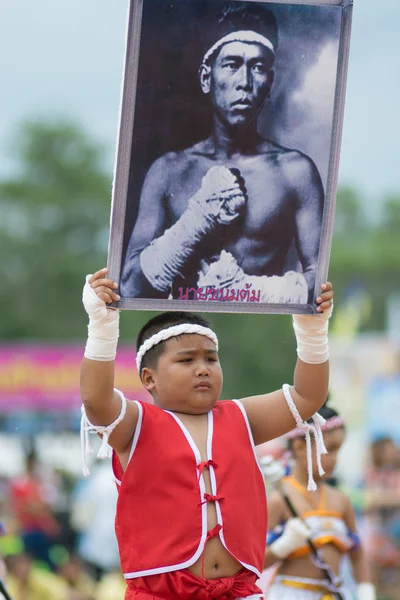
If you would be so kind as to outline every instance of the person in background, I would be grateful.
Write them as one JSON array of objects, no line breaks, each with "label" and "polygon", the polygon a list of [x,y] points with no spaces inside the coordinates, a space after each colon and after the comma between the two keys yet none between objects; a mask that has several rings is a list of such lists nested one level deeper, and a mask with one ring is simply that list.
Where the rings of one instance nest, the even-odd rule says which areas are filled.
[{"label": "person in background", "polygon": [[66,584],[68,589],[68,600],[95,600],[95,596],[96,586],[95,582],[84,569],[83,563],[78,556],[70,556],[58,569],[57,573],[63,580]]},{"label": "person in background", "polygon": [[370,447],[371,462],[366,475],[366,499],[367,521],[369,536],[368,543],[375,583],[380,594],[388,600],[398,600],[400,596],[400,467],[399,463],[400,451],[394,440],[385,434],[374,440]]},{"label": "person in background", "polygon": [[8,569],[7,584],[7,589],[13,600],[70,600],[67,586],[61,578],[53,573],[40,569],[33,565],[31,557],[25,554],[6,556],[6,564]]},{"label": "person in background", "polygon": [[71,524],[78,533],[77,553],[90,566],[96,580],[100,579],[102,575],[119,567],[119,557],[117,541],[114,526],[114,521],[118,494],[110,465],[104,462],[98,462],[93,470],[92,476],[88,479],[80,481],[74,495],[71,516]]},{"label": "person in background", "polygon": [[15,519],[18,525],[26,553],[36,560],[43,561],[54,571],[55,566],[50,554],[51,546],[55,543],[60,532],[60,527],[52,512],[51,507],[46,496],[46,488],[39,474],[38,461],[35,453],[31,452],[26,456],[25,470],[24,474],[11,480],[9,485],[10,505]]},{"label": "person in background", "polygon": [[96,596],[96,600],[122,600],[124,597],[126,589],[126,583],[123,575],[120,569],[104,575],[100,580],[97,587]]},{"label": "person in background", "polygon": [[[326,483],[332,477],[336,464],[337,456],[345,437],[345,423],[335,410],[324,405],[318,412],[326,421],[322,428],[325,446],[328,452],[321,457],[321,469],[315,468],[312,474],[318,487],[312,494],[307,491],[307,481],[310,475],[307,468],[308,443],[304,440],[304,429],[296,429],[288,434],[293,463],[290,475],[285,477],[269,499],[269,532],[265,560],[265,569],[277,564],[277,574],[267,595],[267,600],[335,600],[339,597],[345,600],[351,600],[352,594],[344,586],[339,577],[343,554],[349,553],[357,586],[357,600],[376,600],[375,588],[372,584],[368,562],[356,530],[355,515],[349,499],[343,492]],[[308,544],[310,539],[320,555],[316,558]],[[284,496],[289,499],[298,516],[293,515]]]}]

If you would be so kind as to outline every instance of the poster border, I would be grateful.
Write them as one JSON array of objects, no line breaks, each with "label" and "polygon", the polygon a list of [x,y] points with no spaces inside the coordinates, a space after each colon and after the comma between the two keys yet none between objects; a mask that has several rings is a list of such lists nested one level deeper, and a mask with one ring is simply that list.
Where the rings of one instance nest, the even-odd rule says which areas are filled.
[{"label": "poster border", "polygon": [[[140,298],[123,298],[118,302],[110,305],[121,309],[162,311],[167,310],[259,314],[316,314],[315,298],[319,295],[321,284],[327,281],[332,241],[344,113],[349,56],[353,5],[353,0],[275,0],[271,2],[263,0],[246,0],[250,2],[273,4],[315,6],[336,6],[342,9],[332,127],[328,172],[325,200],[321,229],[321,237],[324,241],[319,250],[314,291],[314,302],[305,304],[284,304],[164,299]],[[125,52],[119,121],[119,131],[113,182],[107,267],[110,279],[120,282],[123,243],[134,123],[143,9],[143,0],[128,0],[128,11]]]}]

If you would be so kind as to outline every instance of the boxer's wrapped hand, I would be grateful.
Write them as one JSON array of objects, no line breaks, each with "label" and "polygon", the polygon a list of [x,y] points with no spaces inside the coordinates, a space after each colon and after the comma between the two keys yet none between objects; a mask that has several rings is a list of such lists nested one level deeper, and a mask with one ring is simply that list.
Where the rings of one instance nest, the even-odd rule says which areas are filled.
[{"label": "boxer's wrapped hand", "polygon": [[88,332],[88,337],[85,349],[85,357],[92,360],[103,361],[111,361],[115,359],[119,333],[119,311],[107,307],[107,305],[121,298],[116,291],[118,285],[113,281],[104,277],[107,273],[107,269],[102,269],[94,274],[86,276],[86,281],[83,290],[82,300],[86,311],[89,317]]},{"label": "boxer's wrapped hand", "polygon": [[243,281],[244,273],[243,269],[238,264],[233,255],[229,252],[222,250],[218,259],[210,263],[205,260],[203,260],[201,264],[202,270],[198,272],[198,286],[203,288],[213,287],[217,289],[225,289],[229,287],[240,287]]},{"label": "boxer's wrapped hand", "polygon": [[296,550],[305,544],[310,535],[310,531],[306,524],[298,518],[292,518],[287,521],[283,534],[275,541],[269,547],[272,553],[281,560],[283,560]]},{"label": "boxer's wrapped hand", "polygon": [[223,224],[228,224],[239,216],[240,212],[246,201],[245,195],[238,178],[231,169],[221,166],[211,167],[202,180],[201,188],[189,201],[188,207],[193,209],[199,215],[203,215],[209,220]]},{"label": "boxer's wrapped hand", "polygon": [[260,292],[260,302],[267,303],[287,303],[302,304],[307,302],[308,292],[307,282],[302,274],[293,271],[289,271],[282,276],[263,276],[247,275],[239,265],[232,254],[223,250],[218,260],[212,263],[203,262],[202,269],[198,275],[198,287],[203,289],[211,287],[217,289],[222,289],[231,288],[236,291],[245,288]]},{"label": "boxer's wrapped hand", "polygon": [[140,263],[143,274],[154,288],[164,292],[169,291],[175,278],[193,253],[199,242],[219,224],[228,224],[237,217],[246,200],[238,178],[230,169],[222,166],[211,167],[203,178],[200,190],[189,200],[187,208],[178,221],[159,238],[155,240],[143,250],[140,256]]}]

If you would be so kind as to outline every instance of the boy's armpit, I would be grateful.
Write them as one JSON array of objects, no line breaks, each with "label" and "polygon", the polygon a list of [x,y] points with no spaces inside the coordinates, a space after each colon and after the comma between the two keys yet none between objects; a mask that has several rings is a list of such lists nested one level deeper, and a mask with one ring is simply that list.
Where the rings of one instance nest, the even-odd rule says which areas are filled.
[{"label": "boy's armpit", "polygon": [[[245,398],[241,400],[245,408],[254,440],[255,445],[259,445],[282,436],[288,433],[296,427],[296,421],[289,407],[282,390],[278,390],[274,392],[262,395]],[[306,400],[296,391],[295,387],[291,386],[289,392],[302,421],[306,421],[312,417],[320,406],[314,406],[313,402]]]},{"label": "boy's armpit", "polygon": [[[287,404],[282,390],[278,390],[274,392],[262,395],[245,398],[241,400],[245,408],[254,440],[255,445],[259,445],[266,442],[279,437],[291,431],[296,425],[294,418]],[[293,397],[296,403],[298,395],[294,394]]]}]

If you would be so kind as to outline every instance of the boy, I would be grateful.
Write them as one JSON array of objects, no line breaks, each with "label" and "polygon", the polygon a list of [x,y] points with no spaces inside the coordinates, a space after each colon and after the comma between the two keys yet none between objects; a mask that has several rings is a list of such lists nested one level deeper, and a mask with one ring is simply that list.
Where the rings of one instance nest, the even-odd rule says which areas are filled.
[{"label": "boy", "polygon": [[118,312],[107,308],[107,304],[119,299],[116,283],[106,278],[107,268],[87,277],[82,299],[90,318],[88,339],[81,371],[81,392],[83,403],[83,433],[93,430],[104,436],[100,455],[106,455],[107,441],[113,449],[113,466],[119,489],[116,526],[122,568],[128,584],[125,600],[208,600],[212,598],[223,600],[263,598],[255,583],[263,567],[267,520],[264,482],[254,455],[254,446],[286,433],[293,428],[293,418],[299,426],[315,413],[325,400],[328,388],[328,350],[327,331],[333,296],[331,283],[323,284],[318,303],[318,316],[294,316],[299,358],[294,373],[294,386],[268,394],[246,398],[240,401],[218,401],[222,386],[222,372],[218,357],[218,339],[204,318],[190,313],[163,313],[148,322],[139,333],[137,341],[137,366],[143,385],[153,395],[154,405],[138,402],[127,402],[122,393],[114,389],[114,363],[118,338]]}]

